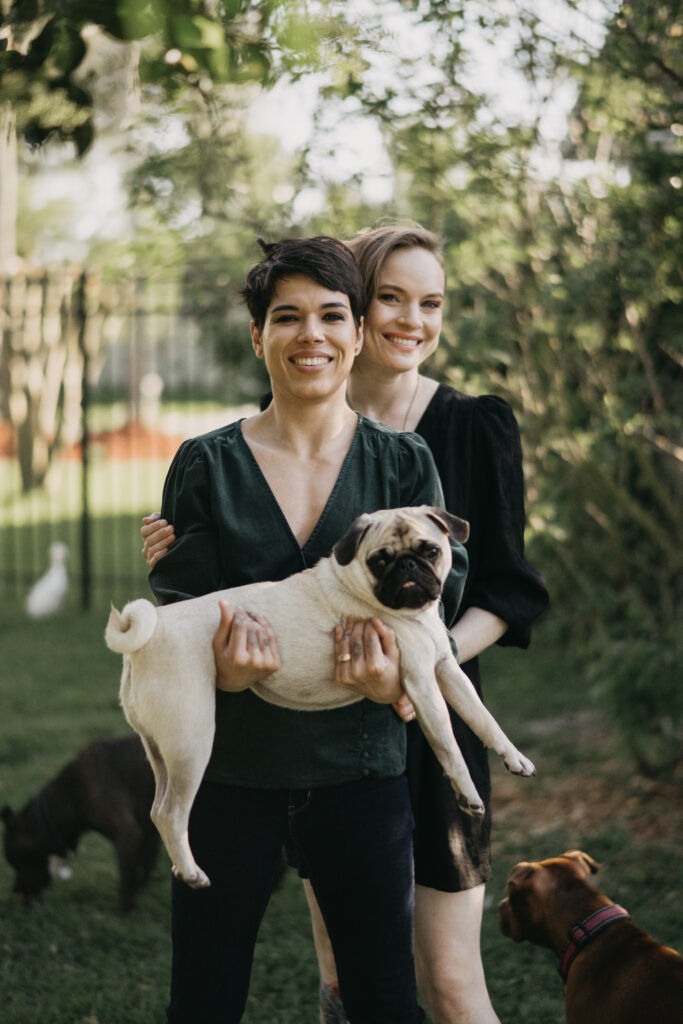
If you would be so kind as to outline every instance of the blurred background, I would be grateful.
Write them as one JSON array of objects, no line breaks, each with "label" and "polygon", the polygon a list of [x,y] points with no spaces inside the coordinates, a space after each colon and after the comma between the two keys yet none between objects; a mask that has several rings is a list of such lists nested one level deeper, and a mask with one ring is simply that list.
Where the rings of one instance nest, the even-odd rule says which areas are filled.
[{"label": "blurred background", "polygon": [[590,653],[591,672],[612,693],[626,729],[655,728],[681,753],[683,688],[675,685],[681,654],[681,439],[683,132],[683,20],[678,2],[619,4],[606,0],[337,2],[156,0],[150,3],[3,2],[0,162],[0,387],[0,586],[7,599],[19,600],[47,560],[50,540],[68,542],[72,601],[83,605],[128,597],[145,579],[138,549],[138,517],[158,507],[165,469],[180,439],[219,424],[257,400],[264,383],[250,350],[246,313],[236,293],[257,253],[254,237],[322,232],[347,237],[363,226],[397,218],[414,218],[443,237],[449,275],[444,337],[431,370],[459,389],[500,394],[513,404],[525,444],[530,550],[549,582],[557,626]]},{"label": "blurred background", "polygon": [[[548,582],[554,607],[539,631],[545,654],[529,693],[530,708],[576,692],[575,716],[589,707],[613,728],[624,769],[667,789],[663,807],[680,809],[683,754],[682,513],[683,245],[683,14],[679,0],[373,0],[52,0],[0,0],[0,582],[6,638],[24,628],[24,599],[62,543],[67,550],[53,609],[64,623],[102,624],[106,606],[146,592],[146,571],[140,555],[140,516],[159,507],[164,475],[180,440],[254,410],[265,382],[250,349],[247,315],[238,295],[246,270],[258,257],[255,236],[325,233],[348,238],[361,227],[399,219],[416,220],[443,238],[448,276],[444,334],[430,373],[464,391],[499,394],[510,402],[520,423],[525,455],[529,554]],[[557,727],[570,745],[580,731],[577,717]]]}]

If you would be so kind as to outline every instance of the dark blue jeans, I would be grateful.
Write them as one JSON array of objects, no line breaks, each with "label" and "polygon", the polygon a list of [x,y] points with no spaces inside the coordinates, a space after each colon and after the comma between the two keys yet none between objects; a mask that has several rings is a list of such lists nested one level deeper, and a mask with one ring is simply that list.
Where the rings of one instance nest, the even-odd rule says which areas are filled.
[{"label": "dark blue jeans", "polygon": [[413,823],[405,778],[360,781],[312,790],[259,790],[204,782],[197,796],[190,819],[190,840],[197,862],[207,871],[212,883],[209,889],[195,890],[173,879],[172,904],[173,964],[168,1024],[239,1024],[247,998],[255,942],[279,866],[283,844],[292,843],[319,902],[334,949],[342,998],[351,1024],[418,1024],[425,1018],[417,1002],[413,957],[413,923],[414,895],[412,845]]}]

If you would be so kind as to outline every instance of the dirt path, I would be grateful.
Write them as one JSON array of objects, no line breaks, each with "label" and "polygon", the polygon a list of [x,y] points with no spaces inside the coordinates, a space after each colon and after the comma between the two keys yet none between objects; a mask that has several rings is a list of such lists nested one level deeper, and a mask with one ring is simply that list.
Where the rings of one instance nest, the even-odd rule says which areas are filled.
[{"label": "dirt path", "polygon": [[[683,842],[683,770],[667,781],[648,778],[636,772],[633,763],[620,746],[614,731],[606,727],[603,719],[595,712],[581,712],[575,715],[529,723],[527,730],[538,742],[538,751],[527,744],[525,750],[538,766],[538,777],[527,782],[495,770],[493,775],[494,847],[503,841],[523,844],[525,837],[539,838],[559,830],[581,833],[599,832],[607,826],[625,830],[639,843],[657,842],[660,846],[679,851]],[[544,757],[543,750],[549,751],[551,742],[557,743],[558,753]],[[572,763],[563,771],[562,766],[570,752]]]}]

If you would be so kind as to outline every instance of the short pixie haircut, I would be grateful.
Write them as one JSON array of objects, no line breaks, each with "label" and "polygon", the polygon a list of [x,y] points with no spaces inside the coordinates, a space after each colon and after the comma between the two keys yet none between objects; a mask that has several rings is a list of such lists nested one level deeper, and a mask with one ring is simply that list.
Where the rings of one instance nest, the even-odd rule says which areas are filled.
[{"label": "short pixie haircut", "polygon": [[350,249],[342,242],[327,235],[308,238],[285,238],[268,244],[261,238],[256,239],[264,252],[264,258],[249,271],[241,294],[246,303],[254,323],[259,330],[263,329],[268,309],[272,301],[279,281],[297,275],[307,276],[323,288],[347,295],[355,325],[359,328],[363,310],[364,288],[359,267]]},{"label": "short pixie haircut", "polygon": [[416,248],[423,248],[434,256],[445,273],[445,267],[441,245],[436,235],[416,224],[409,226],[389,225],[365,229],[347,243],[357,261],[364,283],[364,313],[376,294],[382,269],[386,261],[394,251]]}]

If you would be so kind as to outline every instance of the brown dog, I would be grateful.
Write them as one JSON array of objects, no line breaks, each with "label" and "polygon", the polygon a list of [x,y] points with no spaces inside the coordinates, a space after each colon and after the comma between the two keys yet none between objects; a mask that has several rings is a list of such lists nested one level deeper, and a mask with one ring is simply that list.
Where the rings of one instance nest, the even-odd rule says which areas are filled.
[{"label": "brown dog", "polygon": [[81,835],[90,829],[102,834],[114,844],[118,862],[120,882],[119,907],[124,912],[132,907],[140,890],[148,880],[157,858],[159,838],[149,816],[154,794],[154,777],[140,740],[135,734],[121,737],[96,740],[86,746],[17,813],[7,806],[0,812],[5,825],[4,844],[5,856],[15,871],[13,890],[16,897],[27,902],[39,895],[50,882],[49,855],[65,856],[76,848]]},{"label": "brown dog", "polygon": [[589,855],[580,851],[569,851],[561,856],[538,862],[517,864],[509,875],[506,896],[498,906],[502,933],[516,941],[528,940],[553,950],[560,958],[560,972],[564,980],[567,1024],[668,1024],[680,1024],[683,1019],[683,958],[676,952],[655,942],[648,934],[631,922],[627,913],[587,883],[588,877],[600,867]]}]

